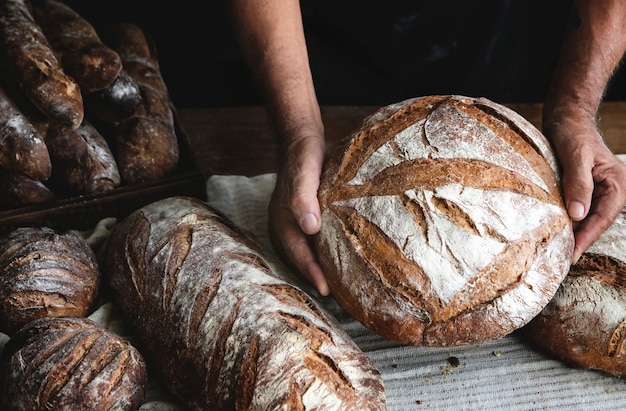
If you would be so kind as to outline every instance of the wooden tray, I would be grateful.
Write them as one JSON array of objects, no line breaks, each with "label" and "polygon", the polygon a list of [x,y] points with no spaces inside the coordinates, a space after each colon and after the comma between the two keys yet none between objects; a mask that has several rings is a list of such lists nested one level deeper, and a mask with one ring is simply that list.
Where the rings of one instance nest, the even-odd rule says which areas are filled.
[{"label": "wooden tray", "polygon": [[194,196],[206,201],[206,179],[199,169],[188,138],[181,126],[175,111],[176,132],[178,137],[180,157],[177,170],[172,175],[149,183],[121,186],[113,190],[103,193],[56,199],[51,202],[2,210],[0,212],[0,234],[5,234],[19,227],[32,226],[46,226],[61,231],[70,229],[85,230],[91,229],[103,218],[114,217],[120,220],[135,210],[154,201],[171,196],[180,195]]}]

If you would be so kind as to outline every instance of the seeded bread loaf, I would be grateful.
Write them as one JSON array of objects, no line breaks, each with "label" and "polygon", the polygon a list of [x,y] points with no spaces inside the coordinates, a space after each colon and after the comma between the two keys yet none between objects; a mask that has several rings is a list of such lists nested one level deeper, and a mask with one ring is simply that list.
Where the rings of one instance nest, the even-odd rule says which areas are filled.
[{"label": "seeded bread loaf", "polygon": [[33,320],[44,317],[76,316],[81,317],[88,315],[97,298],[100,281],[100,273],[95,254],[86,241],[77,231],[58,232],[48,227],[25,227],[19,228],[0,238],[0,331],[11,336],[20,328]]},{"label": "seeded bread loaf", "polygon": [[140,353],[127,341],[86,318],[65,317],[61,318],[42,318],[29,323],[10,339],[3,350],[0,362],[0,404],[4,404],[3,410],[12,411],[68,410],[108,411],[113,410],[137,410],[147,390],[147,373],[145,363]]},{"label": "seeded bread loaf", "polygon": [[523,330],[525,335],[538,347],[575,367],[598,370],[613,375],[622,377],[626,376],[626,288],[626,208],[619,215],[611,227],[585,252],[577,263],[572,266],[568,275],[551,301]]},{"label": "seeded bread loaf", "polygon": [[132,326],[140,348],[148,363],[170,390],[194,410],[322,410],[361,411],[385,409],[385,395],[381,377],[366,356],[332,318],[312,299],[286,277],[249,237],[201,201],[184,197],[169,197],[139,209],[113,228],[105,249],[103,268],[106,282],[126,321]]},{"label": "seeded bread loaf", "polygon": [[346,139],[326,164],[319,192],[323,226],[315,240],[320,261],[334,296],[349,312],[367,327],[390,340],[413,345],[448,346],[476,343],[501,337],[524,325],[548,303],[569,269],[574,243],[571,223],[562,200],[557,162],[546,138],[530,123],[510,109],[485,99],[460,96],[431,96],[403,101],[383,108],[365,120],[360,129]]}]

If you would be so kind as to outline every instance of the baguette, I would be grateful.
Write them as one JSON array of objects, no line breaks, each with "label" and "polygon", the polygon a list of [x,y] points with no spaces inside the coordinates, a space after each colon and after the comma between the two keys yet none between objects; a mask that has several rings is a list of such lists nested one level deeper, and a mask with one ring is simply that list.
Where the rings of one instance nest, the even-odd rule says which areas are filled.
[{"label": "baguette", "polygon": [[112,28],[107,38],[107,42],[121,57],[124,68],[139,87],[142,100],[132,115],[116,123],[113,134],[109,139],[114,141],[113,145],[122,181],[126,184],[142,183],[156,180],[173,172],[178,165],[179,149],[175,128],[172,107],[167,88],[161,74],[155,51],[146,35],[139,26],[132,24],[119,24]]},{"label": "baguette", "polygon": [[103,276],[124,318],[135,331],[139,347],[150,365],[170,390],[193,410],[302,410],[306,409],[351,411],[385,410],[385,392],[380,374],[334,319],[311,298],[289,280],[249,237],[200,200],[183,197],[171,197],[150,204],[136,211],[113,228],[104,249]]},{"label": "baguette", "polygon": [[0,170],[0,203],[12,207],[17,207],[45,203],[54,200],[55,196],[48,186],[44,182],[30,178],[22,174],[4,170]]},{"label": "baguette", "polygon": [[52,168],[51,160],[44,139],[35,127],[16,105],[4,90],[0,88],[0,167],[10,172],[24,175],[32,179],[44,181],[50,177]]},{"label": "baguette", "polygon": [[93,26],[75,11],[65,4],[55,0],[31,0],[34,20],[38,23],[51,46],[61,61],[64,71],[77,82],[83,94],[89,93],[106,88],[113,82],[118,75],[122,67],[122,63],[118,54],[103,43]]},{"label": "baguette", "polygon": [[120,185],[120,176],[115,159],[105,139],[89,121],[85,120],[78,128],[74,129],[56,124],[49,126],[46,137],[46,141],[54,166],[51,181],[59,189],[71,195],[92,194],[106,192],[114,189]]},{"label": "baguette", "polygon": [[85,96],[86,114],[90,119],[103,125],[103,127],[110,127],[120,121],[134,114],[142,99],[139,87],[126,70],[122,69],[117,78],[107,88],[92,93]]},{"label": "baguette", "polygon": [[23,0],[5,0],[0,3],[0,51],[5,68],[15,80],[24,93],[36,107],[50,118],[70,127],[76,127],[82,122],[84,115],[84,109],[81,91],[77,83],[63,71],[61,64],[38,24],[34,21],[28,1]]}]

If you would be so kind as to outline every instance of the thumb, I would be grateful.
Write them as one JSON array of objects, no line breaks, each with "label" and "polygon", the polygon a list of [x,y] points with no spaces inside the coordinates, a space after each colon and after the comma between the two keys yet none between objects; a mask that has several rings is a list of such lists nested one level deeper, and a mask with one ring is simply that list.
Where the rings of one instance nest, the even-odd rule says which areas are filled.
[{"label": "thumb", "polygon": [[564,200],[570,218],[574,221],[581,221],[586,217],[590,209],[594,187],[592,171],[593,166],[589,165],[584,162],[570,162],[569,165],[563,165],[562,184]]}]

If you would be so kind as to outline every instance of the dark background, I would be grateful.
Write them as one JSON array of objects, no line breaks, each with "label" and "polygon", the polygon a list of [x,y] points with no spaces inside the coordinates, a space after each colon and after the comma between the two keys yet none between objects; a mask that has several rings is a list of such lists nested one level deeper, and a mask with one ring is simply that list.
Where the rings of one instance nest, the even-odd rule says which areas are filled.
[{"label": "dark background", "polygon": [[[404,1],[396,0],[302,0],[302,5],[312,68],[320,105],[382,105],[421,95],[452,93],[487,97],[499,102],[542,102],[549,83],[565,29],[570,20],[570,0],[473,0]],[[162,73],[176,107],[216,107],[258,105],[262,102],[234,38],[225,4],[222,0],[195,2],[184,0],[169,2],[127,1],[87,2],[80,0],[65,1],[94,25],[100,34],[116,22],[132,22],[140,25],[155,43]],[[606,100],[626,99],[623,75],[620,69],[608,90]]]}]

